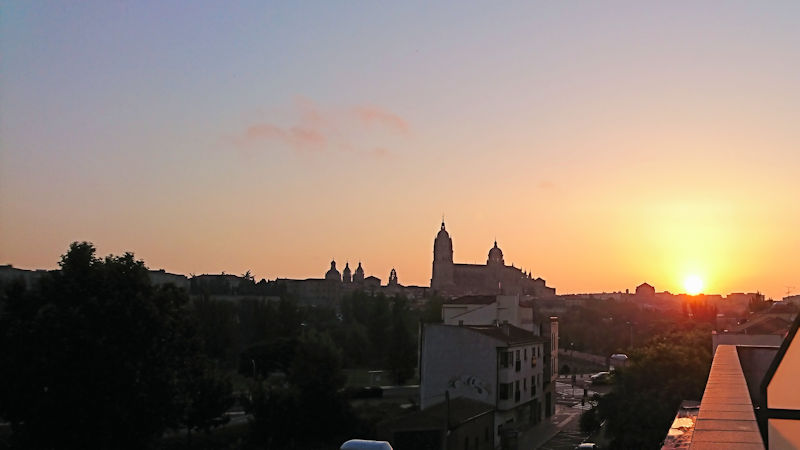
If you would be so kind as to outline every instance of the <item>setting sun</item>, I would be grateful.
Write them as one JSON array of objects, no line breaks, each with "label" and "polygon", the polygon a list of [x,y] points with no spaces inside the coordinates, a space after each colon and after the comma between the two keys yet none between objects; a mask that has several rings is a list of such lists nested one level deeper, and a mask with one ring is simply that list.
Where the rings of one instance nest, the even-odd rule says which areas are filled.
[{"label": "setting sun", "polygon": [[703,282],[701,278],[695,275],[691,275],[684,280],[684,287],[687,293],[691,295],[696,295],[702,292],[703,286]]}]

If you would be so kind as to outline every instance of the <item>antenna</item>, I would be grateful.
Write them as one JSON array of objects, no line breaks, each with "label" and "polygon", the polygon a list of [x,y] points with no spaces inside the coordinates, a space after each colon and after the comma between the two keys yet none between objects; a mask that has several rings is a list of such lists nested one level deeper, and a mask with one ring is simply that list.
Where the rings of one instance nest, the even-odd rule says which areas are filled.
[{"label": "antenna", "polygon": [[787,290],[786,291],[786,295],[787,297],[790,296],[793,291],[796,287],[794,286],[785,286]]}]

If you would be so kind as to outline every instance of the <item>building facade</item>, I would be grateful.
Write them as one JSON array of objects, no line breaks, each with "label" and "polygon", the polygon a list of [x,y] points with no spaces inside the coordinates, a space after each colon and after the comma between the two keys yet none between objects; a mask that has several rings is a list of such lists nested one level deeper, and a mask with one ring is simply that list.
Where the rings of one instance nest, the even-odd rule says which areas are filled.
[{"label": "building facade", "polygon": [[538,423],[553,414],[554,406],[552,391],[547,391],[552,383],[552,369],[545,363],[551,360],[550,344],[546,338],[510,324],[490,325],[464,325],[428,324],[422,329],[420,347],[420,406],[422,410],[444,402],[448,395],[453,398],[463,397],[493,405],[495,410],[493,437],[494,445],[498,447],[504,429],[513,429]]}]

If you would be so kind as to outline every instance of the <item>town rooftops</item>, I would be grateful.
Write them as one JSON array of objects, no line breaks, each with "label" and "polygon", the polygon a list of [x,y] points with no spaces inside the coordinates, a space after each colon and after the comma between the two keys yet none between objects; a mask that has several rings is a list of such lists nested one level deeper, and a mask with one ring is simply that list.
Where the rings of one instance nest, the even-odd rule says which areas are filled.
[{"label": "town rooftops", "polygon": [[492,295],[467,295],[445,301],[444,304],[451,305],[487,305],[496,302],[496,296]]},{"label": "town rooftops", "polygon": [[783,318],[769,315],[760,315],[755,318],[748,321],[729,330],[730,333],[759,334],[774,334],[785,335],[790,329],[792,322]]},{"label": "town rooftops", "polygon": [[470,325],[462,327],[502,341],[509,345],[529,343],[542,343],[546,341],[543,338],[535,335],[530,331],[508,324],[501,324],[497,325]]}]

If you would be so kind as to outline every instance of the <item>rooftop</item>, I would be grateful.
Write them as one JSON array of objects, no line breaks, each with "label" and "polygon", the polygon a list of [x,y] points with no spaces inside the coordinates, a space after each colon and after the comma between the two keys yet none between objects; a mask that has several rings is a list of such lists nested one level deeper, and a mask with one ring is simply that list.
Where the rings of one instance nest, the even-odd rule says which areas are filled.
[{"label": "rooftop", "polygon": [[463,327],[502,341],[509,345],[528,343],[542,343],[546,341],[543,338],[535,335],[530,331],[508,324],[502,324],[498,325],[471,325]]},{"label": "rooftop", "polygon": [[492,295],[467,295],[444,301],[444,304],[451,305],[487,305],[496,302],[496,296]]}]

